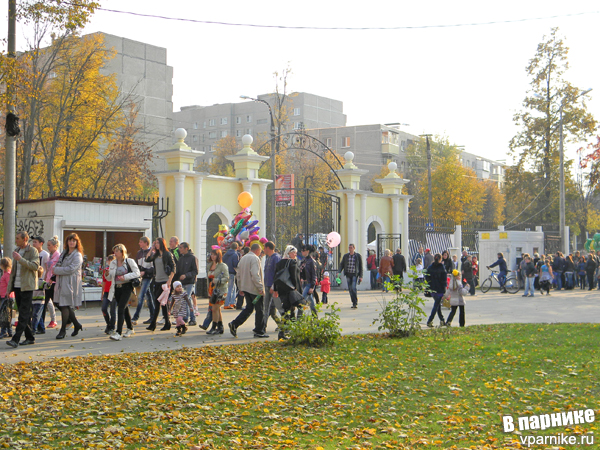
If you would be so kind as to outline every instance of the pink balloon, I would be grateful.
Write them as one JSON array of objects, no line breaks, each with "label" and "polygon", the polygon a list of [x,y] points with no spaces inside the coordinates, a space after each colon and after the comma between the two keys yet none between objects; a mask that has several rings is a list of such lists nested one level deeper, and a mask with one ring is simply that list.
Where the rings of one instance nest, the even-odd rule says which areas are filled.
[{"label": "pink balloon", "polygon": [[326,243],[329,248],[333,248],[338,246],[339,245],[341,241],[341,237],[339,233],[335,232],[332,232],[327,235],[327,239]]}]

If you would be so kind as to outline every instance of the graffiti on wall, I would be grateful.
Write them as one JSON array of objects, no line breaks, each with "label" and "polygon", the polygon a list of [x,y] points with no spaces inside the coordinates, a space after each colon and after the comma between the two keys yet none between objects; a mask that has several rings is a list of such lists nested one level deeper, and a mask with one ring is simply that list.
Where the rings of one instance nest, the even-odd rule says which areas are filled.
[{"label": "graffiti on wall", "polygon": [[44,222],[40,219],[36,219],[37,215],[37,211],[30,211],[27,218],[23,219],[17,219],[16,228],[17,232],[22,231],[27,232],[30,237],[39,236],[43,236],[44,230]]}]

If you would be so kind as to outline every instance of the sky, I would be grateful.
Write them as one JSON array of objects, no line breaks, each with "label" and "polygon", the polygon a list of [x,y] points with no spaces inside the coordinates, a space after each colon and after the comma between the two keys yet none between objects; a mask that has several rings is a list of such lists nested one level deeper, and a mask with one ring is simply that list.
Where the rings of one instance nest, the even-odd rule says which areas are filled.
[{"label": "sky", "polygon": [[[335,0],[288,2],[266,0],[246,1],[211,1],[181,0],[170,2],[151,0],[99,0],[103,8],[136,13],[205,21],[302,27],[427,27],[396,30],[327,30],[264,28],[194,23],[98,10],[83,33],[101,31],[167,48],[167,63],[174,67],[174,111],[185,105],[238,102],[240,95],[254,96],[275,90],[273,73],[291,66],[290,91],[307,92],[343,101],[348,125],[400,122],[404,131],[414,134],[444,135],[470,153],[498,160],[507,159],[508,143],[517,130],[512,119],[527,94],[529,82],[525,69],[540,42],[557,26],[570,49],[568,80],[582,89],[594,88],[587,100],[589,110],[600,120],[600,98],[597,24],[600,19],[600,3],[596,1],[453,1],[389,1],[351,2]],[[430,27],[434,26],[506,21],[487,25]],[[22,46],[26,30],[18,28],[17,40]],[[578,144],[570,147],[567,155],[573,156]]]}]

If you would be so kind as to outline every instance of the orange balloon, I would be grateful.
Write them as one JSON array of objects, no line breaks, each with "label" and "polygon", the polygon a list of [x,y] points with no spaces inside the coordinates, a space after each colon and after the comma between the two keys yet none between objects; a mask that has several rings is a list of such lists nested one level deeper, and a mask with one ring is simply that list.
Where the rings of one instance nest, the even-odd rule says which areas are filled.
[{"label": "orange balloon", "polygon": [[224,239],[224,236],[220,235],[217,239],[218,244],[221,244]]},{"label": "orange balloon", "polygon": [[241,208],[247,208],[251,206],[253,202],[253,198],[252,194],[246,191],[240,193],[237,200]]}]

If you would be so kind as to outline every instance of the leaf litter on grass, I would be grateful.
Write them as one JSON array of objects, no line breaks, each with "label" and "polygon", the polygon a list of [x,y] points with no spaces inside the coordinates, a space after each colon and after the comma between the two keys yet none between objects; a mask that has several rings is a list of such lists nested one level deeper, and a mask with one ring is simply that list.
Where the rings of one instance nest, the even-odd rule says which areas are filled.
[{"label": "leaf litter on grass", "polygon": [[[543,325],[518,325],[473,326],[454,330],[442,341],[428,333],[408,339],[389,339],[381,335],[346,336],[334,347],[322,349],[285,347],[273,342],[146,353],[65,358],[0,366],[0,447],[15,449],[37,448],[85,449],[90,448],[188,449],[193,448],[222,449],[305,449],[463,448],[480,449],[520,448],[517,434],[502,432],[502,415],[521,416],[591,408],[599,415],[600,359],[596,351],[600,338],[600,326],[585,324]],[[577,426],[575,433],[596,432],[596,423]],[[557,433],[556,428],[539,433]]]}]

